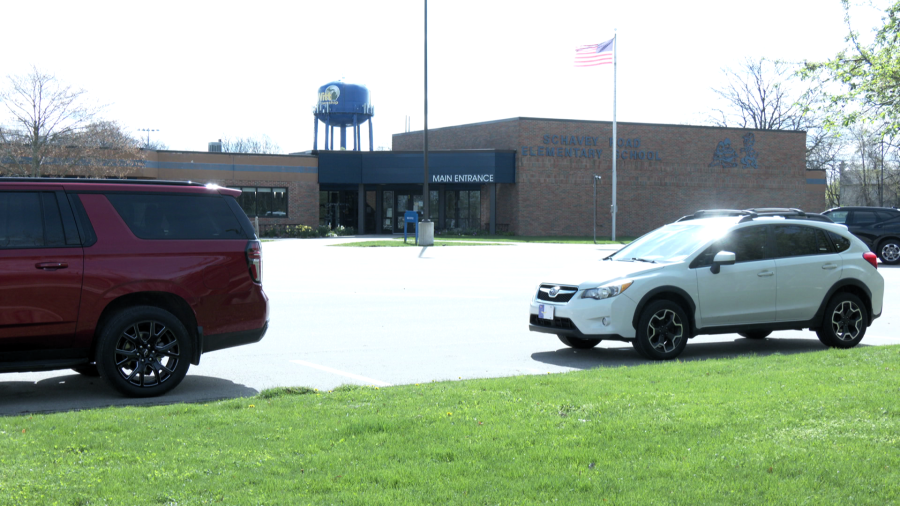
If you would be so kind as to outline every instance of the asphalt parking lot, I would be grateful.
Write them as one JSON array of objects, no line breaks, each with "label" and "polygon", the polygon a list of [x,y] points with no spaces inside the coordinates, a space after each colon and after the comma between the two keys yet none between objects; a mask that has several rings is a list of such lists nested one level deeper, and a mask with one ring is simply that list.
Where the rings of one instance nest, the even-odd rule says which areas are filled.
[{"label": "asphalt parking lot", "polygon": [[[383,386],[460,379],[554,373],[598,367],[645,364],[627,343],[605,341],[593,350],[573,350],[562,345],[553,335],[528,332],[528,304],[538,282],[580,282],[615,246],[527,244],[462,247],[395,248],[340,248],[328,246],[355,239],[336,239],[283,240],[264,243],[264,287],[271,300],[270,328],[262,343],[204,354],[200,366],[192,366],[184,382],[165,397],[140,400],[122,398],[99,379],[83,377],[71,371],[0,374],[0,415],[85,409],[113,405],[136,405],[193,402],[253,395],[264,389],[279,386],[306,386],[325,390],[347,383]],[[701,360],[755,354],[818,352],[825,349],[812,332],[784,331],[762,341],[745,340],[736,335],[702,336],[690,341],[680,360]],[[884,313],[867,332],[861,345],[900,344],[900,268],[878,266],[886,281]]]}]

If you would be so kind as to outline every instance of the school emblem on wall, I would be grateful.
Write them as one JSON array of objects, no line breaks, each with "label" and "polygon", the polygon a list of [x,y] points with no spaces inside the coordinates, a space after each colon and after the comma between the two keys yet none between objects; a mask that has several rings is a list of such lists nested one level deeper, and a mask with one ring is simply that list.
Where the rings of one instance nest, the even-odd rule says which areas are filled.
[{"label": "school emblem on wall", "polygon": [[713,160],[709,165],[709,167],[719,166],[726,168],[736,167],[736,161],[735,163],[736,154],[735,150],[731,147],[731,142],[729,138],[725,138],[724,140],[719,142],[713,155]]},{"label": "school emblem on wall", "polygon": [[[707,166],[712,167],[719,166],[725,168],[732,168],[737,166],[737,153],[731,144],[730,138],[726,138],[718,143],[714,152],[712,162]],[[743,147],[739,149],[742,154],[740,161],[743,168],[758,168],[757,158],[758,152],[754,149],[755,141],[755,137],[752,132],[743,136]]]},{"label": "school emblem on wall", "polygon": [[757,158],[758,153],[754,150],[755,138],[754,133],[749,133],[743,137],[744,147],[740,149],[744,155],[741,159],[741,163],[744,168],[751,168],[758,169]]}]

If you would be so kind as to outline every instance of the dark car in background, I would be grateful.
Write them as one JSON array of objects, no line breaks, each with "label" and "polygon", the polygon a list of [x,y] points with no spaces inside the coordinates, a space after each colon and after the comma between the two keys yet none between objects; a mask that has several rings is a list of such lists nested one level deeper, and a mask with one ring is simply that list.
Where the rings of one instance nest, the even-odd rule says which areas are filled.
[{"label": "dark car in background", "polygon": [[197,365],[203,353],[260,341],[268,328],[269,304],[261,282],[261,246],[248,219],[236,201],[241,191],[193,183],[122,180],[0,178],[0,372],[23,372],[71,368],[83,374],[103,377],[112,387],[129,396],[143,397],[163,394],[181,383],[191,363]]},{"label": "dark car in background", "polygon": [[839,207],[822,212],[836,223],[847,225],[850,232],[862,240],[881,260],[884,264],[893,265],[900,263],[900,209],[877,207]]}]

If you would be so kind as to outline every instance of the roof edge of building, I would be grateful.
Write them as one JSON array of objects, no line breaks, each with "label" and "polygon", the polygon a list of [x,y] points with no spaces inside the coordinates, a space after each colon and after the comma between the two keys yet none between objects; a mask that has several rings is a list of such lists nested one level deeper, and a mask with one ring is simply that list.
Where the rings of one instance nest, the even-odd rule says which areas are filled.
[{"label": "roof edge of building", "polygon": [[260,153],[244,153],[222,152],[199,151],[185,150],[146,150],[142,148],[142,151],[153,151],[158,153],[177,154],[192,154],[215,155],[247,156],[287,157],[291,158],[306,157],[315,158],[317,155],[302,153],[278,154]]},{"label": "roof edge of building", "polygon": [[[520,117],[514,117],[505,119],[455,125],[428,129],[431,131],[485,125],[504,122],[528,120],[529,121],[544,121],[574,123],[598,123],[611,125],[613,121],[603,120],[587,120],[556,118]],[[667,123],[650,123],[617,121],[617,125],[657,126],[664,127],[697,128],[740,130],[748,130],[764,132],[806,133],[806,130],[764,129],[746,127],[730,126],[704,125],[675,124]],[[422,134],[423,130],[415,130],[415,131],[396,133],[391,135],[394,136],[413,134]]]}]

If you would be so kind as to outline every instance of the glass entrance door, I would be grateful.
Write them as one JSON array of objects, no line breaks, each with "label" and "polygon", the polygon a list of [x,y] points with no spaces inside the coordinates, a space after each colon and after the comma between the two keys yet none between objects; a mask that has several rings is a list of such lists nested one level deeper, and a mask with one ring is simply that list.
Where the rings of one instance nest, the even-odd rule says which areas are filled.
[{"label": "glass entrance door", "polygon": [[[405,223],[405,219],[404,215],[406,211],[415,211],[419,213],[420,217],[424,211],[424,203],[422,195],[406,194],[397,193],[396,198],[396,210],[395,214],[396,218],[396,225],[394,228],[394,233],[403,233]],[[415,234],[415,226],[410,224],[407,233]]]}]

